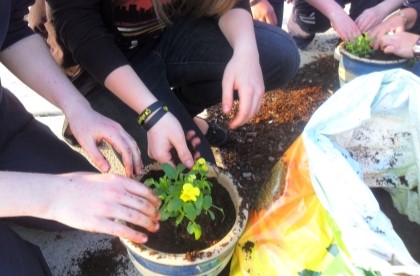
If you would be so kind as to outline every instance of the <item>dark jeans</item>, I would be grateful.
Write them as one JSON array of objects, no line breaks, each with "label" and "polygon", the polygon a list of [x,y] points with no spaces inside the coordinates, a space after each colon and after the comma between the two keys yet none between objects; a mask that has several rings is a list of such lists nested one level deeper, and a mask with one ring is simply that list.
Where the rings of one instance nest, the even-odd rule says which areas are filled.
[{"label": "dark jeans", "polygon": [[[208,161],[214,162],[214,157],[209,144],[191,118],[207,108],[221,102],[222,94],[222,80],[225,67],[232,56],[233,50],[221,32],[216,21],[212,19],[179,19],[167,28],[153,47],[149,45],[139,46],[133,51],[126,53],[131,65],[152,93],[161,101],[168,105],[169,109],[180,122],[185,132],[189,130],[195,130],[202,142],[197,149]],[[276,89],[289,82],[295,75],[298,69],[300,61],[299,54],[294,42],[287,33],[277,27],[255,21],[255,29],[260,59],[265,85],[267,91]],[[144,163],[148,163],[146,132],[136,122],[137,115],[102,86],[98,84],[94,85],[94,79],[84,76],[85,80],[81,81],[77,79],[75,83],[97,111],[119,122],[137,141],[141,150]]]},{"label": "dark jeans", "polygon": [[52,274],[39,248],[35,245],[24,240],[17,234],[4,224],[0,223],[0,275],[9,276],[26,276],[31,275],[35,276],[48,275],[52,275]]},{"label": "dark jeans", "polygon": [[[296,23],[300,26],[302,30],[308,33],[313,34],[327,31],[331,26],[331,24],[328,18],[304,0],[294,0],[292,13],[294,18],[296,18]],[[374,6],[383,1],[384,0],[335,0],[343,9],[346,4],[350,4],[349,16],[354,20],[365,10]]]}]

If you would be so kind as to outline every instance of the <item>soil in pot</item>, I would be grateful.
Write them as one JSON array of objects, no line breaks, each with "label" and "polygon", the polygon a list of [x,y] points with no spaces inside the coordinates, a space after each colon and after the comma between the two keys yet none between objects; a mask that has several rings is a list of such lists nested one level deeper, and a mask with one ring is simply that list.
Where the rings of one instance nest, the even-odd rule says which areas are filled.
[{"label": "soil in pot", "polygon": [[[215,244],[223,238],[231,229],[235,222],[236,216],[235,207],[230,197],[228,192],[222,185],[218,183],[216,178],[207,178],[213,184],[212,191],[213,204],[218,207],[223,209],[224,215],[214,208],[215,220],[212,220],[211,217],[203,214],[198,217],[197,221],[200,225],[202,229],[202,235],[199,240],[195,240],[194,235],[189,234],[185,229],[189,221],[185,218],[177,228],[175,225],[175,218],[171,218],[160,223],[160,229],[155,233],[148,233],[149,238],[146,246],[157,251],[176,254],[187,253],[187,258],[193,260],[199,256],[199,251],[209,247]],[[163,175],[163,171],[150,171],[143,177],[146,179],[151,177],[157,179]],[[139,229],[141,231],[147,232],[147,230]],[[138,229],[138,226],[131,226]]]}]

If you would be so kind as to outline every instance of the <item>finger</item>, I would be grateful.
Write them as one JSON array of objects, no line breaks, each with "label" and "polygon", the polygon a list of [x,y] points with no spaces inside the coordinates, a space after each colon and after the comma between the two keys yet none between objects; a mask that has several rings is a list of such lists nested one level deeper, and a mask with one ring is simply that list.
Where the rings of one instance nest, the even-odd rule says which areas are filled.
[{"label": "finger", "polygon": [[160,200],[149,187],[145,185],[134,180],[130,180],[130,182],[134,184],[132,185],[126,185],[125,188],[129,193],[131,197],[135,197],[136,198],[140,197],[147,200],[154,208],[159,208],[161,202]]},{"label": "finger", "polygon": [[134,162],[134,167],[135,173],[136,175],[140,175],[143,165],[141,157],[141,152],[139,147],[135,140],[129,135],[125,135],[125,139],[127,142],[127,143],[131,149],[133,162]]},{"label": "finger", "polygon": [[159,220],[160,216],[158,208],[153,204],[147,200],[147,199],[140,196],[136,196],[132,194],[128,193],[125,194],[125,195],[120,198],[120,204],[124,206],[132,209],[137,211],[141,213],[152,220],[156,220],[155,221]]},{"label": "finger", "polygon": [[88,156],[93,163],[100,171],[104,173],[109,171],[111,167],[109,163],[99,149],[95,140],[84,140],[81,143],[82,148],[85,150]]},{"label": "finger", "polygon": [[227,114],[231,111],[233,104],[233,99],[234,101],[233,94],[233,80],[225,76],[227,75],[225,75],[222,82],[222,111],[226,114]]},{"label": "finger", "polygon": [[229,124],[230,128],[235,128],[243,124],[248,120],[252,103],[252,97],[251,99],[249,93],[242,93],[241,95],[242,97],[239,102],[239,110],[237,114],[234,118]]},{"label": "finger", "polygon": [[137,231],[123,223],[113,220],[106,220],[99,226],[97,227],[101,230],[99,232],[123,238],[129,240],[133,242],[143,244],[141,243],[146,243],[148,239],[147,235],[141,232]]},{"label": "finger", "polygon": [[194,164],[193,157],[184,139],[178,139],[178,141],[174,141],[174,143],[171,143],[173,144],[178,156],[178,157],[183,164],[188,168],[192,168]]},{"label": "finger", "polygon": [[120,205],[121,206],[112,208],[112,210],[110,214],[110,218],[130,223],[140,226],[146,229],[151,232],[156,232],[159,228],[159,221],[143,214],[143,213],[128,207]]},{"label": "finger", "polygon": [[121,156],[123,165],[125,169],[125,173],[127,177],[131,177],[133,176],[134,168],[134,164],[133,155],[136,153],[132,151],[138,151],[136,150],[131,148],[128,143],[127,143],[119,136],[115,137],[107,137],[106,140],[120,155]]},{"label": "finger", "polygon": [[256,96],[253,101],[252,103],[251,110],[250,114],[248,119],[250,120],[251,119],[258,113],[261,107],[262,103],[263,96]]},{"label": "finger", "polygon": [[200,152],[196,150],[196,149],[200,143],[201,145],[201,138],[196,135],[194,130],[191,130],[187,132],[186,137],[189,148],[193,156],[193,159],[196,160],[201,156]]}]

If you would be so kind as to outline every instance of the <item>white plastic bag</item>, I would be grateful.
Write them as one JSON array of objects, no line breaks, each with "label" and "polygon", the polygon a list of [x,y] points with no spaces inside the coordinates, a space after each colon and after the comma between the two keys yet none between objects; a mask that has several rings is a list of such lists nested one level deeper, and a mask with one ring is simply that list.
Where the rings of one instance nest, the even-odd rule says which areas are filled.
[{"label": "white plastic bag", "polygon": [[250,214],[248,224],[234,252],[231,268],[231,275],[352,275],[394,275],[400,273],[411,275],[420,275],[420,266],[412,257],[401,239],[394,230],[390,221],[381,210],[369,186],[386,187],[400,211],[419,222],[418,199],[419,164],[420,92],[420,79],[402,68],[361,76],[346,84],[331,97],[314,113],[302,133],[283,155],[273,169],[271,177],[264,185],[263,190],[256,202],[256,208]]},{"label": "white plastic bag", "polygon": [[[418,188],[410,198],[411,202],[417,201],[412,206],[418,205],[418,192],[420,145],[419,135],[420,121],[420,79],[411,73],[401,69],[397,69],[361,76],[343,86],[314,113],[303,132],[303,139],[308,156],[312,184],[323,205],[335,220],[342,233],[343,239],[355,264],[360,267],[373,269],[387,275],[386,273],[406,272],[415,275],[420,275],[420,266],[415,262],[383,213],[368,186],[386,186],[397,191]],[[403,213],[407,213],[418,218],[418,209],[406,204],[400,208]],[[406,183],[400,183],[403,178]]]}]

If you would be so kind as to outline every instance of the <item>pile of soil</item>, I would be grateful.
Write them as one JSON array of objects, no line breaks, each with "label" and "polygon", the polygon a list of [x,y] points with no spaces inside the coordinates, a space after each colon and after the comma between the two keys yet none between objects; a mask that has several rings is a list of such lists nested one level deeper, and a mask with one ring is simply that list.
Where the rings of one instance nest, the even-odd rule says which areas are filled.
[{"label": "pile of soil", "polygon": [[[300,134],[314,111],[339,88],[338,63],[331,55],[300,68],[294,79],[284,88],[266,93],[261,110],[254,119],[247,124],[234,130],[229,130],[229,138],[227,144],[220,148],[221,154],[225,168],[246,189],[249,202],[255,199],[258,189],[270,175],[271,170],[274,165],[293,142]],[[210,120],[226,127],[230,118],[226,117],[221,110],[220,106],[215,106],[207,110]]]}]

